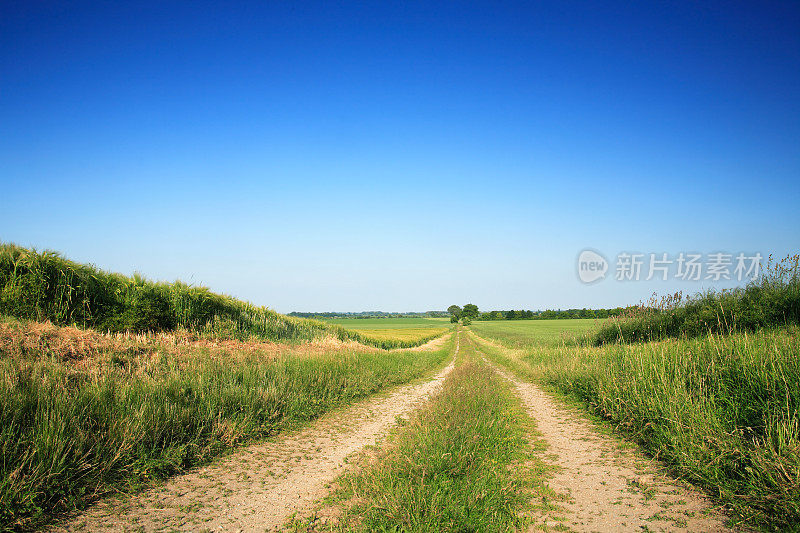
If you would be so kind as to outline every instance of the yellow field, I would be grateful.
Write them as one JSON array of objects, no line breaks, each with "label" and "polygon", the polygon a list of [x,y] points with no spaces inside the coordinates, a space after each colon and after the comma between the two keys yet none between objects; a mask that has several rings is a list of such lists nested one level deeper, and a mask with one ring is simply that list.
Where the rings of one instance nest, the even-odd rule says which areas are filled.
[{"label": "yellow field", "polygon": [[389,340],[410,341],[414,342],[434,337],[447,331],[450,328],[437,327],[427,328],[401,328],[369,329],[348,328],[370,338],[380,340]]}]

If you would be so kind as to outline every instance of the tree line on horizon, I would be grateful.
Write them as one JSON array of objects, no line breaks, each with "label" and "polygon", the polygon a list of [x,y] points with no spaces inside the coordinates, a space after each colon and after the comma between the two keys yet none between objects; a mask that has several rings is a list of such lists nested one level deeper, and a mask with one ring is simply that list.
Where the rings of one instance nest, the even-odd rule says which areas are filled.
[{"label": "tree line on horizon", "polygon": [[480,312],[478,307],[473,304],[466,304],[463,308],[457,305],[451,305],[448,309],[452,322],[467,320],[489,321],[496,320],[535,320],[558,319],[603,319],[618,316],[624,313],[626,308],[619,307],[613,308],[587,309],[588,308],[577,309],[533,311],[529,310],[498,310],[486,312]]},{"label": "tree line on horizon", "polygon": [[451,315],[446,311],[407,312],[391,312],[373,311],[351,312],[298,312],[294,311],[287,314],[289,316],[302,318],[323,319],[350,318],[355,319],[380,318],[446,318]]}]

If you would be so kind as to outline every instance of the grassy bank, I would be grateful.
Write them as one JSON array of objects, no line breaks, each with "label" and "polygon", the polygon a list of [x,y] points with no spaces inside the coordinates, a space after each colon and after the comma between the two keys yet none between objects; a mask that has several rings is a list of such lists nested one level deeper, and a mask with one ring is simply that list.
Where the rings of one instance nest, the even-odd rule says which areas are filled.
[{"label": "grassy bank", "polygon": [[286,316],[269,309],[177,281],[172,283],[154,282],[137,275],[131,277],[103,271],[93,266],[74,262],[52,252],[39,252],[8,244],[0,244],[0,315],[42,321],[47,320],[59,325],[75,325],[100,331],[123,332],[170,331],[182,329],[215,338],[249,339],[254,338],[276,341],[303,341],[332,336],[340,340],[351,340],[386,349],[418,346],[436,336],[435,332],[410,338],[395,338],[388,335],[371,336],[314,320]]},{"label": "grassy bank", "polygon": [[[324,412],[394,384],[406,382],[442,363],[453,350],[453,340],[437,351],[387,352],[344,347],[323,349],[313,345],[297,346],[266,354],[243,343],[240,350],[192,348],[175,352],[175,346],[130,343],[74,352],[56,347],[52,334],[43,342],[30,343],[21,338],[2,343],[0,358],[0,529],[11,529],[38,524],[52,514],[78,508],[102,494],[168,476],[207,459],[239,443],[268,436],[289,425],[313,419]],[[5,336],[24,335],[25,323],[5,320]]]},{"label": "grassy bank", "polygon": [[[732,516],[745,524],[777,530],[790,529],[800,522],[800,342],[797,327],[751,334],[743,333],[724,336],[708,335],[703,337],[638,344],[619,344],[600,347],[538,344],[532,340],[525,350],[515,351],[495,345],[485,347],[497,360],[528,379],[534,380],[580,401],[672,468],[681,477],[699,485],[731,509]],[[505,333],[484,328],[481,335],[503,341]]]},{"label": "grassy bank", "polygon": [[721,334],[740,332],[755,332],[762,329],[791,325],[800,325],[800,255],[794,255],[775,263],[769,262],[759,277],[742,288],[722,291],[709,291],[686,298],[680,293],[658,299],[653,299],[645,304],[630,308],[620,316],[609,319],[588,338],[595,345],[623,342],[645,342],[673,338],[689,338],[705,336],[710,333]]},{"label": "grassy bank", "polygon": [[336,529],[346,531],[511,531],[525,524],[521,512],[530,505],[534,490],[546,490],[540,485],[543,465],[535,460],[531,442],[525,438],[533,432],[531,422],[504,380],[478,359],[471,344],[462,338],[460,356],[456,367],[434,399],[394,433],[387,447],[358,470],[345,475],[339,481],[339,490],[335,497],[343,501],[343,513]]}]

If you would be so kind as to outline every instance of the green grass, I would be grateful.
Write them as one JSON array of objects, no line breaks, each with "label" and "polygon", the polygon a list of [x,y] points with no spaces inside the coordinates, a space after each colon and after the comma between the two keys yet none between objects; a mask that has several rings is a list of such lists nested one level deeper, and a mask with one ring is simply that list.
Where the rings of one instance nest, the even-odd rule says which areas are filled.
[{"label": "green grass", "polygon": [[[800,522],[800,341],[798,328],[768,331],[633,344],[618,344],[601,346],[530,344],[520,352],[486,345],[485,350],[499,362],[521,375],[576,399],[670,467],[675,474],[700,486],[728,508],[735,522],[771,530],[793,530]],[[503,341],[503,331],[495,337],[485,328],[482,334]]]},{"label": "green grass", "polygon": [[663,297],[659,300],[655,298],[643,305],[631,308],[620,316],[606,321],[589,339],[596,345],[620,342],[644,342],[679,337],[684,338],[701,337],[709,333],[724,334],[735,332],[754,332],[762,329],[790,325],[800,325],[800,255],[792,255],[776,263],[768,262],[760,277],[748,283],[746,287],[720,291],[709,291],[686,298],[680,293]]},{"label": "green grass", "polygon": [[0,353],[0,530],[34,526],[45,522],[51,515],[78,508],[106,492],[127,489],[174,474],[244,442],[266,437],[290,425],[303,423],[327,411],[394,384],[406,382],[442,364],[453,350],[453,340],[437,351],[391,352],[347,350],[321,353],[295,348],[276,358],[257,353],[231,353],[194,349],[177,356],[164,350],[153,353],[135,348],[96,355],[87,363],[60,359],[45,347]]},{"label": "green grass", "polygon": [[543,483],[546,468],[536,458],[534,447],[540,449],[541,443],[529,439],[534,431],[532,424],[507,383],[478,358],[471,343],[462,338],[460,356],[455,370],[445,381],[442,389],[429,404],[418,411],[393,434],[388,445],[369,462],[343,476],[338,482],[339,489],[334,498],[339,500],[344,512],[335,529],[346,531],[513,531],[525,525],[524,511],[529,508],[535,491],[550,495]]},{"label": "green grass", "polygon": [[553,320],[474,321],[469,328],[481,336],[489,337],[513,348],[520,348],[542,344],[553,346],[576,340],[601,324],[597,319],[561,319]]},{"label": "green grass", "polygon": [[54,252],[39,252],[10,244],[0,244],[0,314],[39,321],[47,320],[59,325],[71,325],[111,332],[140,332],[185,329],[211,337],[245,340],[251,338],[284,342],[296,342],[332,337],[345,341],[350,340],[386,349],[412,347],[426,342],[430,337],[407,339],[372,338],[336,325],[313,320],[286,316],[269,309],[177,281],[172,283],[150,281],[137,274],[130,277],[103,271],[91,265],[77,263],[64,258]]}]

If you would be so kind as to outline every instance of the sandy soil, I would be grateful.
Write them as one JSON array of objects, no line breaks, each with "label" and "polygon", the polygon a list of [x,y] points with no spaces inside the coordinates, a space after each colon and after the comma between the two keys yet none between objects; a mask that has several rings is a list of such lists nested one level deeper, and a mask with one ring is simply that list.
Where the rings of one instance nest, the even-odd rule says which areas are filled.
[{"label": "sandy soil", "polygon": [[709,500],[697,491],[667,476],[657,462],[647,458],[636,449],[598,431],[597,427],[575,409],[563,405],[534,384],[521,381],[511,374],[495,366],[500,375],[512,383],[531,417],[535,420],[539,432],[548,445],[547,460],[558,468],[548,482],[552,489],[567,498],[561,505],[566,509],[566,513],[532,517],[538,522],[530,530],[537,530],[542,526],[554,527],[559,524],[581,532],[663,531],[677,532],[681,531],[704,532],[727,531],[724,517],[713,508]]},{"label": "sandy soil", "polygon": [[405,417],[435,392],[454,366],[452,362],[432,379],[399,387],[390,392],[366,399],[351,407],[326,415],[304,429],[280,435],[266,442],[242,449],[209,465],[173,479],[142,494],[103,501],[81,514],[50,529],[54,531],[265,531],[277,529],[296,513],[301,516],[312,511],[316,502],[327,494],[327,487],[344,469],[350,456],[379,439],[397,422],[398,417]]}]

